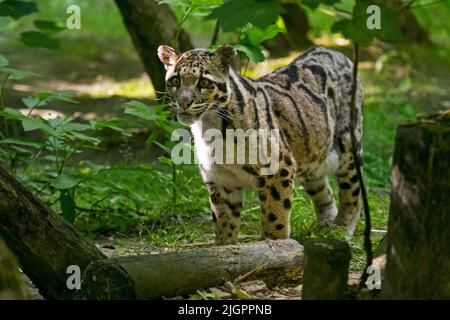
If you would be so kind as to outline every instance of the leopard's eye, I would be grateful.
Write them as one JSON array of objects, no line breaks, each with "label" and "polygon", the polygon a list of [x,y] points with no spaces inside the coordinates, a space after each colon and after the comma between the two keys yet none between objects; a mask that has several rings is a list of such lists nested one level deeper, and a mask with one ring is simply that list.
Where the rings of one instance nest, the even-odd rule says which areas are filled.
[{"label": "leopard's eye", "polygon": [[173,78],[169,80],[169,85],[176,87],[179,87],[181,83],[179,77],[173,77]]},{"label": "leopard's eye", "polygon": [[200,88],[209,88],[211,84],[211,81],[205,78],[201,78],[203,79],[200,79],[199,84]]}]

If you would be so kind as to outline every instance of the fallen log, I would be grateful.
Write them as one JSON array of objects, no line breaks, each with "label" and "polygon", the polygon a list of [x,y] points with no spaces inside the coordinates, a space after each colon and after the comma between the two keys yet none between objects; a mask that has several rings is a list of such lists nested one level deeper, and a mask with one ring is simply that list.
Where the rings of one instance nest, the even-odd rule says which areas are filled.
[{"label": "fallen log", "polygon": [[82,277],[81,289],[76,294],[76,299],[154,299],[184,295],[199,289],[221,285],[228,281],[245,278],[246,280],[261,279],[269,286],[293,284],[298,284],[301,276],[303,257],[303,247],[294,240],[277,240],[235,245],[200,248],[190,250],[153,255],[148,255],[99,260],[93,261],[86,269]]},{"label": "fallen log", "polygon": [[19,260],[22,269],[39,290],[40,294],[47,299],[67,299],[72,297],[74,291],[68,289],[66,282],[68,277],[67,268],[72,265],[76,265],[82,270],[93,260],[106,258],[89,240],[82,237],[72,226],[50,210],[28,190],[0,167],[0,235]]},{"label": "fallen log", "polygon": [[445,111],[436,115],[403,125],[397,128],[392,174],[392,187],[390,211],[387,239],[387,260],[384,281],[381,288],[383,299],[450,299],[450,208],[449,204],[450,186],[450,111]]},{"label": "fallen log", "polygon": [[18,263],[16,257],[12,253],[7,247],[5,243],[0,239],[0,300],[21,300],[27,297],[25,288],[22,277],[20,273]]}]

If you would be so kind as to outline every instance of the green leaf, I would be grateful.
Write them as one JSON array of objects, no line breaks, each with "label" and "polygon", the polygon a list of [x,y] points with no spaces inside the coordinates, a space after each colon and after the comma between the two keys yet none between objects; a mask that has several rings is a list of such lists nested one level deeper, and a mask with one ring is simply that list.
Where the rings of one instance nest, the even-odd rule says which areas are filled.
[{"label": "green leaf", "polygon": [[98,139],[94,137],[89,136],[75,131],[71,131],[73,132],[70,132],[69,137],[72,140],[77,140],[87,142],[96,145],[100,144],[101,141]]},{"label": "green leaf", "polygon": [[56,99],[56,100],[68,102],[73,103],[80,103],[77,101],[70,98],[75,95],[77,91],[71,90],[61,90],[63,91],[58,91],[53,93],[51,97],[52,99]]},{"label": "green leaf", "polygon": [[313,9],[315,9],[321,4],[327,5],[331,5],[339,3],[342,0],[300,0],[300,3],[305,5]]},{"label": "green leaf", "polygon": [[37,94],[37,98],[40,100],[45,100],[52,96],[54,94],[51,92],[40,92]]},{"label": "green leaf", "polygon": [[63,31],[65,28],[60,26],[56,22],[52,21],[38,20],[36,20],[33,22],[37,29],[38,29],[45,34],[50,36],[59,32]]},{"label": "green leaf", "polygon": [[26,118],[21,112],[15,109],[10,108],[6,108],[1,111],[0,112],[0,116],[1,116],[8,120],[22,120]]},{"label": "green leaf", "polygon": [[29,117],[28,117],[22,121],[22,125],[24,129],[24,131],[31,131],[35,130],[42,129],[46,126],[44,123],[39,120],[35,118]]},{"label": "green leaf", "polygon": [[76,186],[80,183],[80,179],[72,175],[64,173],[61,173],[61,174],[51,181],[51,185],[57,189],[60,190],[70,189]]},{"label": "green leaf", "polygon": [[20,34],[20,39],[26,46],[36,48],[59,49],[60,49],[60,45],[59,41],[53,38],[51,38],[45,34],[41,32],[35,31],[28,31]]},{"label": "green leaf", "polygon": [[72,131],[80,132],[88,130],[92,129],[91,128],[91,126],[87,124],[78,123],[72,122],[65,124],[62,127],[64,131],[69,132],[74,132]]},{"label": "green leaf", "polygon": [[119,126],[118,121],[119,123],[120,119],[113,118],[111,119],[100,121],[94,120],[90,120],[90,124],[92,129],[95,130],[101,130],[105,128],[108,128],[112,130],[117,131],[124,135],[125,136],[132,136],[132,134],[125,129]]},{"label": "green leaf", "polygon": [[8,138],[6,139],[0,140],[0,144],[5,144],[18,145],[30,147],[39,149],[45,146],[45,144],[44,143],[25,138]]},{"label": "green leaf", "polygon": [[37,5],[33,2],[14,0],[7,0],[0,3],[0,16],[9,16],[15,19],[18,19],[24,16],[34,13],[38,11]]},{"label": "green leaf", "polygon": [[238,45],[234,45],[234,49],[245,54],[247,58],[257,63],[265,60],[265,56],[260,47],[257,47],[250,44],[236,44]]},{"label": "green leaf", "polygon": [[76,213],[75,206],[76,208],[75,202],[73,198],[68,190],[61,190],[59,200],[63,216],[66,221],[72,224],[74,223],[76,215]]},{"label": "green leaf", "polygon": [[275,24],[273,24],[268,26],[264,29],[254,26],[251,27],[245,32],[244,41],[248,41],[248,43],[250,43],[254,45],[260,45],[261,43],[274,37],[279,33],[283,31],[283,29],[282,29]]},{"label": "green leaf", "polygon": [[19,71],[19,70],[7,67],[0,67],[0,72],[7,73],[11,75],[9,79],[14,80],[20,80],[33,76],[37,76],[38,74],[31,72]]},{"label": "green leaf", "polygon": [[254,0],[231,0],[226,2],[222,5],[214,9],[208,17],[210,19],[218,19],[221,27],[223,31],[228,32],[234,31],[239,28],[244,28],[248,23],[259,27],[264,28],[271,24],[275,23],[278,17],[283,11],[283,9],[278,1],[270,0],[262,2],[258,2]]},{"label": "green leaf", "polygon": [[0,31],[2,31],[7,28],[8,28],[11,23],[12,23],[13,19],[9,17],[0,16]]},{"label": "green leaf", "polygon": [[0,54],[0,67],[8,66],[9,64],[9,62],[7,58]]},{"label": "green leaf", "polygon": [[127,103],[130,107],[126,108],[124,112],[126,114],[134,115],[135,116],[141,118],[145,120],[153,121],[159,118],[159,116],[151,109],[145,104],[141,102],[133,100]]},{"label": "green leaf", "polygon": [[30,109],[34,108],[39,104],[40,100],[36,98],[30,96],[28,97],[22,98],[22,101],[26,107]]}]

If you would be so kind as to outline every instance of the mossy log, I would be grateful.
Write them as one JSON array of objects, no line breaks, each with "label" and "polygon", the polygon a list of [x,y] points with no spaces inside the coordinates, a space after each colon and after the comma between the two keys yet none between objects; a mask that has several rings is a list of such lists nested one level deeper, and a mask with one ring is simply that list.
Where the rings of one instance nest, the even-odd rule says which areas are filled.
[{"label": "mossy log", "polygon": [[316,300],[343,299],[346,294],[348,277],[349,263],[351,256],[350,246],[345,242],[331,239],[322,239],[320,240],[312,240],[305,243],[305,253],[304,276],[302,292],[302,299],[307,300]]},{"label": "mossy log", "polygon": [[381,288],[383,297],[390,299],[450,299],[450,208],[449,204],[450,186],[450,110],[427,118],[421,119],[409,124],[401,125],[397,128],[392,174],[392,187],[390,211],[387,239],[387,260],[384,281]]},{"label": "mossy log", "polygon": [[50,210],[26,188],[7,173],[4,169],[0,167],[0,235],[19,260],[21,268],[39,290],[40,294],[47,299],[64,299],[71,298],[73,291],[68,289],[66,283],[68,277],[67,268],[71,265],[76,265],[82,270],[93,260],[106,258],[90,241],[81,236],[72,226]]},{"label": "mossy log", "polygon": [[277,240],[225,246],[217,246],[153,255],[149,255],[100,260],[95,261],[90,264],[83,274],[81,288],[76,297],[80,299],[157,299],[163,297],[170,297],[188,294],[202,288],[206,288],[220,285],[244,275],[246,280],[261,279],[269,286],[287,284],[297,284],[301,277],[303,257],[303,247],[294,240]]}]

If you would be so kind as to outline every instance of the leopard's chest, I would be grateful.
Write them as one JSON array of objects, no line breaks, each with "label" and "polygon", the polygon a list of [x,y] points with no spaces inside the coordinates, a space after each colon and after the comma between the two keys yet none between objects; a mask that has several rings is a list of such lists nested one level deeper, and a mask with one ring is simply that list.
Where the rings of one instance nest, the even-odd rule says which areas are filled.
[{"label": "leopard's chest", "polygon": [[[242,164],[233,162],[229,163],[226,160],[226,146],[227,140],[223,139],[219,144],[210,141],[207,129],[202,128],[202,123],[196,123],[191,126],[191,129],[194,139],[197,161],[199,164],[202,177],[205,182],[213,182],[233,188],[246,188],[254,186],[256,182],[255,175],[250,174],[242,169]],[[222,155],[218,155],[218,152],[222,152]],[[217,133],[218,129],[213,129]],[[219,148],[221,144],[223,148]]]}]

